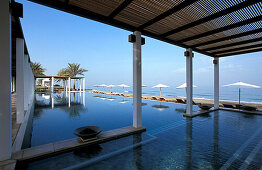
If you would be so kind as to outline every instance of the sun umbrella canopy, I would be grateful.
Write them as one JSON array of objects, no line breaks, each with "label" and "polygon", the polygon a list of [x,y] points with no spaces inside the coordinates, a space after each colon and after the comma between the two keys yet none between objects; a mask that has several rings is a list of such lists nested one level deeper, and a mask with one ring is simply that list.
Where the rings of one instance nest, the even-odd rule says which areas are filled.
[{"label": "sun umbrella canopy", "polygon": [[235,82],[237,83],[227,84],[229,85],[224,85],[225,87],[228,86],[236,86],[247,87],[260,88],[262,87],[259,86],[250,84],[242,82]]},{"label": "sun umbrella canopy", "polygon": [[161,95],[161,88],[168,88],[169,86],[162,84],[158,84],[158,85],[151,87],[154,88],[160,88],[160,97]]},{"label": "sun umbrella canopy", "polygon": [[117,86],[122,87],[131,87],[125,84],[121,84]]},{"label": "sun umbrella canopy", "polygon": [[259,86],[250,84],[242,82],[235,82],[237,83],[227,84],[229,85],[224,85],[224,87],[233,86],[235,86],[239,88],[239,105],[240,103],[240,87],[247,87],[258,88],[262,88]]},{"label": "sun umbrella canopy", "polygon": [[109,85],[106,87],[110,87],[111,91],[110,91],[112,94],[112,87],[115,87],[115,85]]},{"label": "sun umbrella canopy", "polygon": [[95,87],[100,87],[100,85],[92,85]]},{"label": "sun umbrella canopy", "polygon": [[[177,87],[176,88],[176,89],[180,89],[188,87],[187,86],[187,84],[185,83]],[[198,87],[195,85],[193,85],[193,87]]]},{"label": "sun umbrella canopy", "polygon": [[106,87],[108,85],[102,84],[100,85],[98,86],[100,87]]},{"label": "sun umbrella canopy", "polygon": [[162,84],[158,84],[158,85],[151,87],[154,88],[168,88],[169,86]]},{"label": "sun umbrella canopy", "polygon": [[145,85],[140,85],[143,87],[148,87]]}]

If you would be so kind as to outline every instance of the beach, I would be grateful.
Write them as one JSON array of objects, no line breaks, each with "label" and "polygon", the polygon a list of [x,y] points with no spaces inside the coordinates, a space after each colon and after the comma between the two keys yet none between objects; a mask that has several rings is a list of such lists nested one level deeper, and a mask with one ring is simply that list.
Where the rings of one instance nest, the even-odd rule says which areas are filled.
[{"label": "beach", "polygon": [[[162,96],[150,95],[142,94],[142,99],[151,100],[156,100],[166,102],[171,102],[178,103],[177,100],[177,99],[181,99],[183,100],[186,98],[180,97],[170,97]],[[96,93],[110,95],[120,96],[132,98],[133,96],[132,94],[122,93],[115,93],[99,91],[95,90],[90,90],[89,88],[88,92]],[[193,100],[196,104],[207,105],[213,106],[214,105],[214,101],[210,99],[207,99],[193,98]],[[244,106],[250,106],[258,108],[258,111],[262,112],[262,104],[258,103],[246,102],[241,102],[240,104]],[[230,101],[220,100],[220,107],[223,107],[223,104],[235,105],[239,104],[238,102],[234,101]]]}]

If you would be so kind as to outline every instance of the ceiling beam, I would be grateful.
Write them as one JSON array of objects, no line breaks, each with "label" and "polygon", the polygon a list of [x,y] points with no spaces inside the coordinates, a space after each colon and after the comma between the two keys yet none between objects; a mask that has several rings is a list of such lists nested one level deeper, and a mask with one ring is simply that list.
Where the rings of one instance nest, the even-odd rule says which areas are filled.
[{"label": "ceiling beam", "polygon": [[165,18],[182,9],[183,9],[188,6],[192,4],[197,1],[199,0],[186,0],[184,1],[178,5],[177,5],[174,7],[159,15],[145,23],[138,27],[138,30],[141,30],[161,20]]},{"label": "ceiling beam", "polygon": [[262,48],[258,48],[258,49],[249,50],[245,51],[232,53],[220,56],[218,57],[224,57],[238,55],[250,53],[258,52],[262,51]]},{"label": "ceiling beam", "polygon": [[236,11],[247,7],[256,3],[261,2],[261,0],[247,0],[245,1],[240,3],[236,5],[225,9],[219,12],[213,14],[201,19],[195,21],[185,25],[172,30],[165,33],[160,36],[166,37],[168,36],[179,32],[196,26],[212,20],[228,14]]},{"label": "ceiling beam", "polygon": [[260,29],[257,29],[241,33],[232,35],[230,36],[226,36],[226,37],[213,40],[209,41],[206,41],[202,43],[194,44],[196,45],[192,45],[190,46],[195,48],[198,47],[212,44],[217,43],[219,42],[228,40],[237,38],[250,35],[262,32],[262,28],[258,28]]},{"label": "ceiling beam", "polygon": [[133,0],[126,0],[120,4],[108,17],[111,19],[112,19],[117,15],[129,5]]},{"label": "ceiling beam", "polygon": [[229,30],[235,28],[243,26],[249,24],[259,21],[261,21],[262,19],[262,15],[260,16],[259,16],[252,18],[236,23],[223,27],[216,29],[203,33],[190,37],[177,41],[181,43],[182,43],[193,40],[197,39],[211,35],[221,32]]},{"label": "ceiling beam", "polygon": [[217,50],[229,47],[233,47],[234,46],[246,44],[255,42],[262,41],[262,37],[261,37],[259,38],[258,38],[247,40],[234,43],[224,45],[208,48],[201,49],[205,51],[210,51]]},{"label": "ceiling beam", "polygon": [[211,53],[217,55],[218,55],[218,56],[222,54],[223,56],[224,53],[228,53],[235,52],[241,50],[254,49],[252,48],[262,47],[262,43],[254,45],[250,45],[236,48],[234,48],[222,51]]}]

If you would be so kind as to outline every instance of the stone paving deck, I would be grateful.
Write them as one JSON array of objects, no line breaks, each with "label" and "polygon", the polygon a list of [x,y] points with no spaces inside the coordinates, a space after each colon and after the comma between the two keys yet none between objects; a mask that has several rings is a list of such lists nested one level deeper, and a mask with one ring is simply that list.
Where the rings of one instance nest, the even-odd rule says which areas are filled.
[{"label": "stone paving deck", "polygon": [[26,149],[13,153],[12,158],[14,160],[26,160],[33,159],[45,156],[52,155],[63,152],[75,149],[76,148],[87,146],[89,145],[102,143],[107,141],[112,140],[130,135],[137,133],[139,133],[144,131],[147,129],[144,127],[137,128],[130,126],[129,127],[125,127],[108,131],[102,132],[100,133],[96,139],[85,142],[84,142],[78,138],[69,139],[69,140],[60,141],[52,143],[34,147]]}]

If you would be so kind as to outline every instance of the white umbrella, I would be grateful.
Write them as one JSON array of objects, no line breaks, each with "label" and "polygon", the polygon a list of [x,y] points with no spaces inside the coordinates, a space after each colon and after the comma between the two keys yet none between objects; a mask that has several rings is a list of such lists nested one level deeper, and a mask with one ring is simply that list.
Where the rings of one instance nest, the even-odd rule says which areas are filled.
[{"label": "white umbrella", "polygon": [[262,88],[259,86],[250,84],[242,82],[236,82],[238,83],[227,84],[229,85],[224,85],[224,87],[231,86],[237,86],[239,89],[239,105],[240,103],[240,87],[249,87],[258,88]]},{"label": "white umbrella", "polygon": [[162,84],[158,84],[158,85],[151,87],[154,88],[160,88],[160,98],[161,96],[161,88],[168,88],[169,86]]},{"label": "white umbrella", "polygon": [[98,87],[100,87],[100,85],[94,85],[92,86],[97,87],[97,91],[98,91]]},{"label": "white umbrella", "polygon": [[123,94],[124,92],[124,88],[127,87],[131,87],[125,84],[121,84],[117,86],[122,87],[123,87]]},{"label": "white umbrella", "polygon": [[147,87],[147,85],[143,85],[142,83],[141,87]]},{"label": "white umbrella", "polygon": [[[188,87],[187,86],[187,84],[185,83],[177,87],[176,88],[176,89],[180,89]],[[193,87],[198,87],[195,85],[193,85]]]},{"label": "white umbrella", "polygon": [[99,85],[99,87],[103,87],[103,93],[104,91],[104,87],[108,87],[106,86],[108,85],[103,84]]},{"label": "white umbrella", "polygon": [[112,94],[112,87],[115,87],[115,85],[109,85],[106,87],[110,87],[111,91],[110,91]]}]

